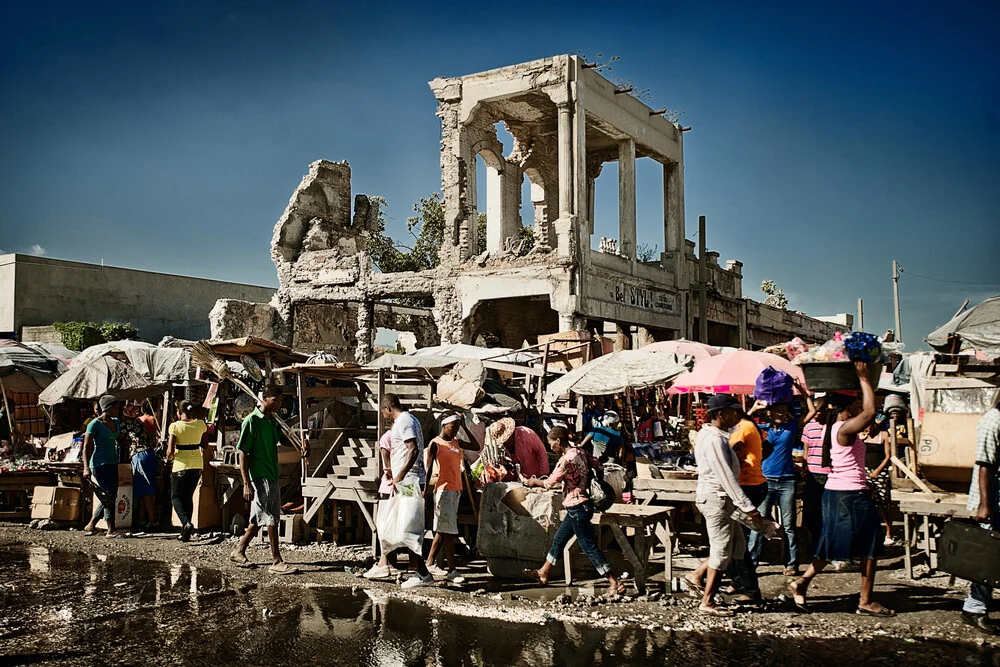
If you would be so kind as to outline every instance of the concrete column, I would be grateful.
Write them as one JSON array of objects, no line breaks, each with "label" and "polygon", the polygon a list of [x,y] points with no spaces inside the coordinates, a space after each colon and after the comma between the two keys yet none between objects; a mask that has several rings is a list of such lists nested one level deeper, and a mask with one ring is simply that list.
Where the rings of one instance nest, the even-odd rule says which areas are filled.
[{"label": "concrete column", "polygon": [[501,179],[502,192],[501,213],[501,248],[504,239],[511,237],[518,238],[522,222],[520,211],[521,201],[521,186],[523,182],[523,173],[517,166],[506,162]]},{"label": "concrete column", "polygon": [[632,138],[619,141],[619,248],[621,252],[631,259],[636,259],[636,187],[635,164],[635,143]]},{"label": "concrete column", "polygon": [[664,201],[663,205],[664,223],[663,239],[664,255],[664,260],[670,262],[671,268],[679,276],[682,271],[684,248],[685,228],[683,170],[682,163],[663,164],[663,191]]},{"label": "concrete column", "polygon": [[573,153],[572,118],[570,109],[568,105],[559,105],[558,110],[558,160],[559,182],[559,219],[568,219],[572,216],[573,196]]}]

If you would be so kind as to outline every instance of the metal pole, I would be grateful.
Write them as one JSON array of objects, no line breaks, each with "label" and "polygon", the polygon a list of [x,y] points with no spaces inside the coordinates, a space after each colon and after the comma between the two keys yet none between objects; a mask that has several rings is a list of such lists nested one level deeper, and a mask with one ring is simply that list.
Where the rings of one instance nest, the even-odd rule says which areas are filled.
[{"label": "metal pole", "polygon": [[903,339],[901,331],[899,297],[898,284],[899,276],[898,263],[894,258],[893,263],[893,287],[894,299],[895,321],[895,340],[901,342]]},{"label": "metal pole", "polygon": [[699,328],[699,336],[698,341],[705,344],[708,343],[707,298],[707,288],[708,284],[707,275],[706,232],[706,220],[705,216],[699,216]]},{"label": "metal pole", "polygon": [[858,297],[857,306],[857,324],[855,328],[856,331],[864,331],[864,322],[863,299]]}]

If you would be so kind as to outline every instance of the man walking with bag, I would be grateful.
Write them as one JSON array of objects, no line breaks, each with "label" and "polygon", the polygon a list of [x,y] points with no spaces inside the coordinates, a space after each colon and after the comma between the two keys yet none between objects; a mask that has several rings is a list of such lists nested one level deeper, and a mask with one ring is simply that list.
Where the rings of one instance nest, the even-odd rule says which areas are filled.
[{"label": "man walking with bag", "polygon": [[[433,579],[421,555],[424,530],[424,501],[421,485],[424,481],[423,458],[424,441],[421,424],[412,414],[403,410],[398,396],[394,394],[384,394],[381,409],[383,418],[392,422],[390,464],[392,490],[389,499],[380,503],[377,524],[380,543],[385,557],[398,550],[407,551],[409,563],[416,565],[417,573],[405,581],[401,586],[406,589],[433,584]],[[381,570],[383,566],[377,565],[364,574],[366,578],[379,578],[387,575],[388,565],[384,574]]]}]

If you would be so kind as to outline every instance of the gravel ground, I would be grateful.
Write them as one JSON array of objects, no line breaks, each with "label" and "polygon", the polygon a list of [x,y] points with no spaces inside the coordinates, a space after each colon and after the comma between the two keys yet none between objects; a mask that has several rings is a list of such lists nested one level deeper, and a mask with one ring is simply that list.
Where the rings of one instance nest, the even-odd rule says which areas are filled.
[{"label": "gravel ground", "polygon": [[[282,586],[366,588],[374,595],[395,596],[456,614],[542,624],[553,620],[579,622],[608,627],[630,624],[681,631],[734,630],[766,636],[873,639],[879,637],[894,637],[912,641],[931,639],[971,643],[993,648],[1000,647],[1000,639],[982,635],[962,622],[959,612],[968,585],[960,580],[950,587],[947,575],[926,576],[916,581],[907,580],[902,570],[902,558],[898,554],[881,562],[876,587],[876,599],[899,612],[895,618],[877,618],[855,615],[859,577],[858,573],[825,573],[816,579],[810,591],[811,615],[795,613],[784,598],[789,580],[776,565],[761,568],[761,586],[768,603],[763,612],[745,610],[727,619],[705,617],[697,611],[697,601],[687,593],[667,595],[655,584],[648,595],[607,600],[602,597],[603,582],[580,582],[566,588],[558,582],[545,588],[525,582],[495,580],[487,573],[484,561],[475,561],[460,569],[467,579],[462,585],[440,584],[403,592],[395,582],[370,582],[358,576],[371,561],[371,548],[360,546],[308,545],[283,547],[286,560],[301,569],[299,576],[283,577],[268,574],[269,549],[261,542],[254,544],[247,555],[262,566],[254,569],[237,568],[227,561],[236,539],[220,533],[183,544],[167,533],[108,540],[101,536],[86,537],[81,531],[31,529],[25,524],[0,523],[0,544],[27,544],[59,550],[195,565],[222,570],[235,582]],[[698,563],[697,553],[683,553],[675,558],[675,576],[681,576]]]}]

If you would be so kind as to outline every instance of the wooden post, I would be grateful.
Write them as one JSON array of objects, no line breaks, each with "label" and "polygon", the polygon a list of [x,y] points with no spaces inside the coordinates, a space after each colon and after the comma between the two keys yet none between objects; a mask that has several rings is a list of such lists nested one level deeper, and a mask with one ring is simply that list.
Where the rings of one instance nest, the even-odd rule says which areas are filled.
[{"label": "wooden post", "polygon": [[171,391],[168,390],[164,392],[163,403],[163,409],[160,433],[160,440],[164,442],[167,438],[167,431],[170,414],[170,410],[172,399]]},{"label": "wooden post", "polygon": [[[298,404],[299,414],[299,424],[300,440],[304,450],[308,451],[306,427],[307,418],[307,402],[304,389],[304,377],[300,369],[296,374]],[[301,458],[301,477],[303,484],[306,480],[308,471],[308,456],[304,455]],[[270,353],[265,357],[269,367],[268,372],[270,375]]]},{"label": "wooden post", "polygon": [[545,384],[544,381],[544,376],[547,372],[547,367],[550,349],[550,342],[546,341],[542,359],[542,369],[543,375],[539,378],[537,391],[536,408],[539,413],[543,412],[543,393]]},{"label": "wooden post", "polygon": [[0,393],[2,393],[2,397],[4,410],[7,419],[11,434],[11,441],[14,442],[14,426],[11,413],[5,388],[2,378],[0,378]]}]

